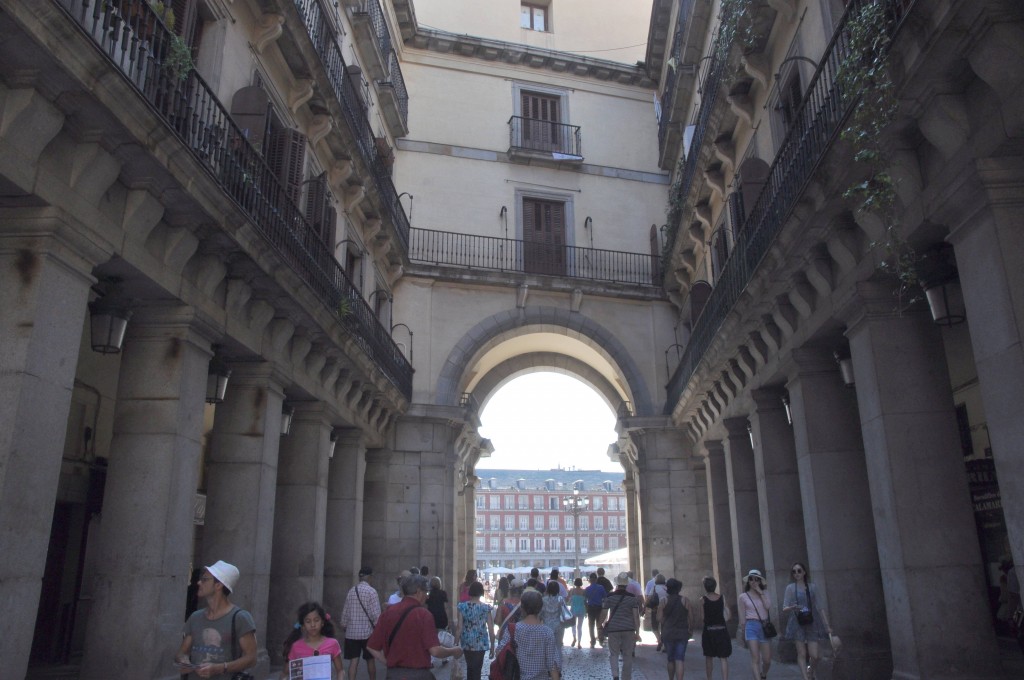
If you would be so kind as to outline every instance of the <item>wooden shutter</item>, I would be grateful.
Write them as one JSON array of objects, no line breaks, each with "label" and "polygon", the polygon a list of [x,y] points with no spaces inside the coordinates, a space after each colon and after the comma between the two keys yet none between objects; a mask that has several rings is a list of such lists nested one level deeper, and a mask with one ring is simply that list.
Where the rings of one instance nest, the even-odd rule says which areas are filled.
[{"label": "wooden shutter", "polygon": [[523,229],[525,269],[529,272],[559,275],[565,273],[565,203],[532,199],[523,199]]},{"label": "wooden shutter", "polygon": [[734,235],[738,235],[742,232],[746,217],[743,204],[743,193],[739,190],[734,190],[728,197],[728,205],[730,226]]},{"label": "wooden shutter", "polygon": [[558,146],[559,136],[559,109],[560,103],[557,98],[526,92],[521,92],[521,114],[523,118],[523,145],[530,148],[547,150]]},{"label": "wooden shutter", "polygon": [[305,217],[311,226],[314,238],[332,250],[334,248],[336,212],[331,203],[331,196],[328,185],[326,172],[307,182],[307,191]]},{"label": "wooden shutter", "polygon": [[175,18],[173,30],[191,47],[196,47],[198,42],[198,27],[200,23],[198,13],[198,0],[172,0],[171,5]]},{"label": "wooden shutter", "polygon": [[305,162],[306,136],[297,130],[289,128],[283,128],[272,132],[267,154],[267,162],[279,181],[286,196],[296,205],[300,203]]}]

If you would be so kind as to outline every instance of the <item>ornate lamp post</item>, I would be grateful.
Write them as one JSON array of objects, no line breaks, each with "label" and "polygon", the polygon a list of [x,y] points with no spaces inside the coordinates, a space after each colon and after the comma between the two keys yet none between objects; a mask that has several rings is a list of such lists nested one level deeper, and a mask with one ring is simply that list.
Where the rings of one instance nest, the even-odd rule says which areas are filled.
[{"label": "ornate lamp post", "polygon": [[585,496],[581,496],[579,488],[574,488],[573,495],[563,497],[562,502],[563,510],[571,514],[574,519],[575,550],[574,573],[574,578],[581,577],[580,560],[580,552],[579,519],[580,515],[588,509],[590,504],[590,498]]}]

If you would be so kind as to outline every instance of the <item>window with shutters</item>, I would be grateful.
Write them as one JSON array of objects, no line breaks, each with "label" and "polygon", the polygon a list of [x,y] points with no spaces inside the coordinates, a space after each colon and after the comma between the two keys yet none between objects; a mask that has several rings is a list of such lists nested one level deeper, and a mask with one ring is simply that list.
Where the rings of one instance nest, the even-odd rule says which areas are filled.
[{"label": "window with shutters", "polygon": [[732,244],[731,241],[731,231],[723,215],[718,227],[712,232],[711,243],[712,277],[716,283],[720,276],[731,251]]},{"label": "window with shutters", "polygon": [[201,19],[200,8],[200,0],[171,0],[170,6],[173,11],[173,21],[165,21],[165,23],[173,24],[172,29],[186,44],[193,48],[193,54],[200,44],[203,23]]},{"label": "window with shutters", "polygon": [[559,98],[528,91],[522,91],[521,96],[520,107],[522,119],[521,124],[521,145],[529,149],[546,150],[560,150],[562,146],[561,103]]},{"label": "window with shutters", "polygon": [[266,156],[267,163],[275,174],[287,199],[297,206],[301,201],[303,179],[305,170],[305,158],[307,138],[300,131],[290,128],[282,128],[272,132],[268,140]]},{"label": "window with shutters", "polygon": [[525,197],[522,201],[523,252],[524,268],[525,272],[552,275],[564,275],[566,271],[566,207],[564,202]]},{"label": "window with shutters", "polygon": [[550,7],[551,6],[537,3],[527,3],[523,2],[521,5],[521,28],[538,31],[550,31],[549,13]]},{"label": "window with shutters", "polygon": [[[314,247],[312,242],[307,242],[307,248],[311,254],[326,253],[327,259],[333,259],[333,252],[336,236],[337,213],[333,203],[326,171],[307,181],[305,216],[311,228],[309,240],[325,246],[327,249]],[[325,271],[329,271],[330,261],[320,263]]]}]

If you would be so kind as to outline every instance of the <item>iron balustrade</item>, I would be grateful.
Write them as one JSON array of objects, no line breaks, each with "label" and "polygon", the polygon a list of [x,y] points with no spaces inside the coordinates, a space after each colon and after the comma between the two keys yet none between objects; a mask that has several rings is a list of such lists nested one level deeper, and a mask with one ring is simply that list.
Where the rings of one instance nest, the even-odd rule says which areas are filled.
[{"label": "iron balustrade", "polygon": [[368,19],[373,30],[380,56],[384,60],[388,60],[393,48],[392,38],[386,22],[384,12],[378,0],[360,0],[354,13],[365,15]]},{"label": "iron balustrade", "polygon": [[850,17],[866,5],[881,1],[889,19],[887,26],[891,37],[895,35],[913,4],[913,0],[851,0],[808,86],[794,123],[787,134],[771,167],[766,183],[736,236],[737,241],[696,323],[685,351],[667,387],[666,413],[671,413],[719,330],[776,238],[823,158],[834,142],[857,101],[851,92],[843,92],[838,76],[842,64],[850,53]]},{"label": "iron balustrade", "polygon": [[[295,5],[301,16],[330,83],[336,100],[340,103],[344,118],[355,141],[360,155],[371,172],[384,209],[394,225],[403,247],[408,248],[409,221],[407,216],[398,200],[398,195],[391,178],[391,162],[380,155],[370,121],[367,117],[359,91],[360,84],[347,71],[346,64],[336,40],[317,41],[321,28],[326,22],[319,0],[295,0]],[[405,80],[400,80],[403,91]]]},{"label": "iron balustrade", "polygon": [[611,282],[650,287],[659,287],[660,257],[645,254],[580,247],[547,245],[522,240],[413,228],[410,235],[409,257],[411,262],[479,270],[544,274],[569,278]]},{"label": "iron balustrade", "polygon": [[248,215],[256,229],[320,301],[339,316],[340,322],[389,380],[407,397],[411,399],[412,367],[334,257],[329,247],[324,244],[256,149],[246,141],[246,134],[235,124],[210,87],[194,70],[176,72],[167,59],[177,40],[144,0],[56,0],[58,4],[84,31],[113,64],[125,76],[229,196]]},{"label": "iron balustrade", "polygon": [[510,148],[555,153],[571,156],[582,157],[580,127],[549,121],[519,116],[513,116],[509,119],[510,133]]},{"label": "iron balustrade", "polygon": [[[686,21],[692,9],[692,0],[680,0],[676,23],[671,50],[669,56],[669,66],[666,71],[666,81],[660,101],[661,111],[661,117],[659,121],[659,148],[664,149],[669,127],[673,120],[672,114],[674,110],[676,91],[679,78],[678,74],[682,67],[681,63],[683,34],[686,29]],[[679,130],[681,136],[683,131]]]},{"label": "iron balustrade", "polygon": [[396,51],[392,50],[388,57],[388,78],[382,84],[393,88],[394,90],[402,120],[407,124],[408,118],[408,102],[409,96],[400,67]]}]

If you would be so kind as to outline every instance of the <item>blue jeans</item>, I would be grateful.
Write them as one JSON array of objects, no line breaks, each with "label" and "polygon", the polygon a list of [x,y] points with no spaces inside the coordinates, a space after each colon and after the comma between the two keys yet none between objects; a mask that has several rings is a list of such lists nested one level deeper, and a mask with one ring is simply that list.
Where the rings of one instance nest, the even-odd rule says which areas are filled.
[{"label": "blue jeans", "polygon": [[746,641],[768,642],[768,639],[764,635],[763,628],[761,622],[757,620],[747,620],[745,623],[744,636]]},{"label": "blue jeans", "polygon": [[665,641],[665,646],[667,653],[667,660],[669,663],[676,662],[684,662],[687,649],[688,640],[673,640],[671,641]]}]

